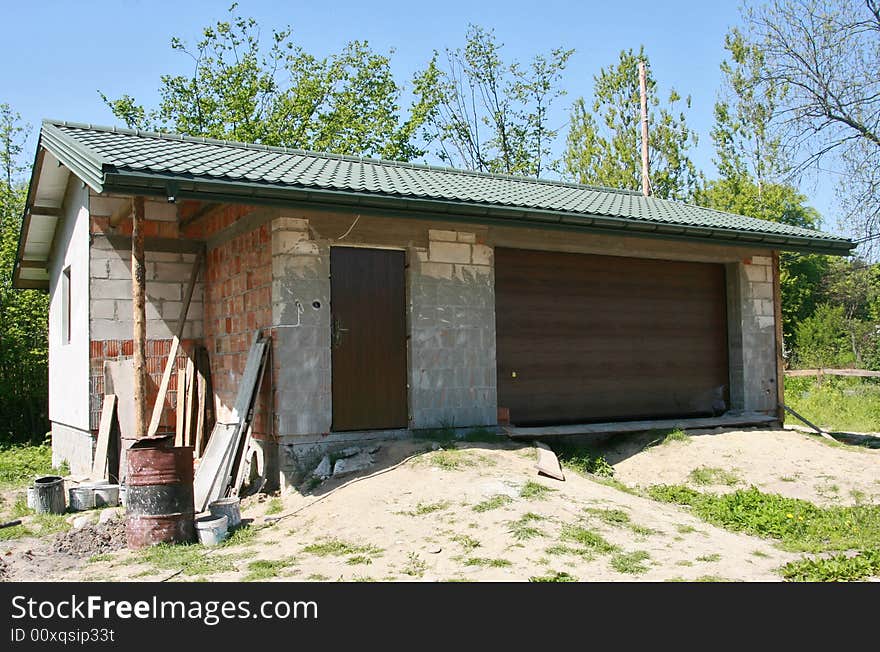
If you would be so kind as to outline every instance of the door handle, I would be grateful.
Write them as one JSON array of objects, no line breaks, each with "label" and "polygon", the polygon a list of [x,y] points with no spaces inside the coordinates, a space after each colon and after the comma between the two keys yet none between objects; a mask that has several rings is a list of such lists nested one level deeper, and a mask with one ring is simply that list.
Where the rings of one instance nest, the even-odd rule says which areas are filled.
[{"label": "door handle", "polygon": [[331,332],[331,341],[334,348],[338,347],[341,343],[342,337],[343,334],[349,332],[349,329],[343,327],[341,322],[338,318],[334,318],[332,323]]}]

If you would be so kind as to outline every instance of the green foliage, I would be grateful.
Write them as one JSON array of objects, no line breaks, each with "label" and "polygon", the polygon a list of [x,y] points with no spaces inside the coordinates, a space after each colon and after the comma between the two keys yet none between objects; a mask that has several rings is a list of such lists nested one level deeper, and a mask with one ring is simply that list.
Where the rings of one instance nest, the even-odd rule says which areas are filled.
[{"label": "green foliage", "polygon": [[195,545],[167,544],[163,543],[145,548],[138,552],[132,559],[132,563],[143,563],[152,566],[154,570],[182,570],[184,575],[195,576],[235,570],[235,566],[228,557],[220,555],[209,555],[203,546]]},{"label": "green foliage", "polygon": [[825,376],[820,385],[815,378],[805,377],[786,377],[785,382],[785,390],[786,404],[813,422],[832,431],[853,432],[880,432],[880,383],[877,379],[836,377]]},{"label": "green foliage", "polygon": [[255,560],[247,564],[247,573],[241,580],[246,582],[266,580],[278,576],[281,571],[295,563],[295,558],[284,558],[276,560]]},{"label": "green foliage", "polygon": [[545,536],[544,532],[531,524],[535,522],[543,520],[545,518],[529,511],[517,520],[508,523],[509,531],[515,540],[519,541]]},{"label": "green foliage", "polygon": [[353,155],[372,155],[395,160],[411,160],[425,153],[418,143],[427,122],[435,113],[438,72],[434,60],[413,76],[408,94],[413,98],[407,117],[399,109],[404,92],[391,75],[391,55],[374,52],[366,41],[351,41],[338,52],[322,58],[309,53],[293,42],[291,28],[271,30],[267,45],[261,41],[261,31],[255,20],[238,15],[236,5],[231,5],[229,19],[204,28],[200,40],[191,46],[178,36],[171,40],[172,49],[191,58],[195,65],[190,75],[161,75],[158,107],[148,110],[128,94],[114,100],[100,94],[115,115],[130,127],[170,131],[184,134]]},{"label": "green foliage", "polygon": [[846,331],[844,307],[824,303],[819,306],[813,315],[800,322],[796,328],[796,344],[798,366],[824,368],[846,367],[854,362]]},{"label": "green foliage", "polygon": [[786,564],[781,570],[782,577],[790,581],[823,582],[858,581],[873,576],[880,576],[880,550],[875,549],[860,552],[854,555],[840,554],[825,558],[810,559],[806,558]]},{"label": "green foliage", "polygon": [[795,551],[816,552],[880,547],[880,505],[835,506],[820,508],[806,501],[761,492],[755,487],[722,495],[699,492],[684,486],[657,485],[649,488],[649,495],[656,500],[690,506],[695,514],[707,522],[729,529],[778,540],[784,549]]},{"label": "green foliage", "polygon": [[571,542],[577,544],[588,551],[598,553],[610,553],[618,550],[617,546],[610,543],[601,535],[598,533],[578,525],[567,524],[563,528],[561,534],[561,540]]},{"label": "green foliage", "polygon": [[528,582],[578,582],[577,578],[564,571],[551,571],[553,572],[543,575],[530,577]]},{"label": "green foliage", "polygon": [[594,98],[591,111],[583,97],[575,101],[570,114],[570,127],[561,166],[564,177],[579,183],[633,190],[641,190],[641,160],[640,99],[638,65],[641,60],[647,64],[650,176],[651,194],[663,199],[690,199],[697,187],[698,173],[688,153],[697,143],[697,134],[687,126],[685,110],[690,107],[690,96],[683,98],[673,89],[662,106],[656,82],[643,47],[637,53],[630,49],[622,51],[617,64],[601,70],[595,77]]},{"label": "green foliage", "polygon": [[689,480],[695,484],[703,486],[708,485],[725,485],[732,486],[740,483],[740,478],[734,473],[718,467],[710,467],[702,466],[692,470],[689,475]]},{"label": "green foliage", "polygon": [[512,498],[506,495],[498,494],[476,504],[472,507],[473,511],[480,513],[500,508],[512,502]]},{"label": "green foliage", "polygon": [[355,544],[338,539],[329,539],[324,541],[308,545],[303,548],[303,552],[312,554],[323,557],[326,556],[340,556],[362,554],[377,555],[383,553],[382,549],[371,545],[361,545]]},{"label": "green foliage", "polygon": [[283,503],[281,499],[276,497],[269,500],[267,504],[266,511],[266,515],[271,515],[281,513],[283,510]]},{"label": "green foliage", "polygon": [[464,561],[464,566],[476,566],[500,568],[511,566],[511,562],[505,559],[499,558],[482,558],[476,557],[474,558],[469,558]]},{"label": "green foliage", "polygon": [[549,493],[557,491],[555,489],[539,483],[530,480],[525,483],[520,491],[520,497],[529,500],[544,500]]},{"label": "green foliage", "polygon": [[628,553],[619,553],[613,556],[610,563],[613,569],[621,573],[630,574],[642,574],[648,571],[649,569],[645,562],[650,560],[650,555],[645,551],[636,551]]},{"label": "green foliage", "polygon": [[549,159],[558,131],[549,125],[549,111],[555,101],[566,93],[558,85],[573,50],[556,48],[545,54],[537,54],[527,65],[503,60],[503,44],[497,42],[494,31],[471,24],[467,30],[465,48],[446,50],[447,65],[438,76],[438,104],[432,120],[439,158],[450,164],[480,171],[540,177],[551,165]]},{"label": "green foliage", "polygon": [[40,290],[14,290],[11,284],[25,200],[26,185],[20,176],[24,168],[21,158],[28,129],[8,104],[0,104],[0,164],[3,174],[0,184],[0,441],[40,443],[48,429],[48,295]]},{"label": "green foliage", "polygon": [[31,482],[35,476],[51,474],[66,475],[67,468],[52,467],[52,457],[51,448],[47,445],[32,446],[28,445],[0,445],[0,486],[5,485],[23,486]]},{"label": "green foliage", "polygon": [[561,443],[554,445],[554,452],[562,464],[580,474],[589,474],[611,478],[614,474],[614,469],[604,456],[594,453],[587,447]]},{"label": "green foliage", "polygon": [[690,438],[685,431],[679,428],[676,428],[662,435],[660,440],[658,442],[659,445],[669,444],[675,442],[690,443]]}]

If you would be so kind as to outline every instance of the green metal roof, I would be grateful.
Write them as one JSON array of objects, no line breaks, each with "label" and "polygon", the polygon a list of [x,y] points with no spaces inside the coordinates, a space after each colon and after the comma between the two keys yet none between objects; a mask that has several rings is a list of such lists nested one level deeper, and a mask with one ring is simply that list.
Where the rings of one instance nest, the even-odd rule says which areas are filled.
[{"label": "green metal roof", "polygon": [[673,201],[644,196],[634,192],[421,165],[180,136],[46,120],[41,130],[41,144],[97,192],[122,192],[227,201],[277,203],[300,202],[391,209],[466,219],[549,225],[580,229],[624,231],[680,239],[720,240],[729,243],[747,243],[772,248],[845,254],[856,245],[846,238],[809,229],[736,215]]}]

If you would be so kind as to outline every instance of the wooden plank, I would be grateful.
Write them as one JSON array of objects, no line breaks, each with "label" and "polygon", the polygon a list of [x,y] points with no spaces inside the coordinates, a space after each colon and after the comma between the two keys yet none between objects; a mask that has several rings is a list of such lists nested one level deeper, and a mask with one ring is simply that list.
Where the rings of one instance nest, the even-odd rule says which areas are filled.
[{"label": "wooden plank", "polygon": [[175,443],[176,447],[184,446],[184,432],[186,416],[185,412],[186,390],[187,392],[186,381],[186,373],[185,369],[179,369],[177,376],[176,414]]},{"label": "wooden plank", "polygon": [[834,441],[833,437],[811,422],[797,412],[786,405],[782,404],[782,408],[789,413],[804,423],[811,428],[817,433],[823,437],[828,439]]},{"label": "wooden plank", "polygon": [[194,457],[201,457],[204,444],[204,432],[206,416],[205,414],[207,407],[207,392],[205,366],[207,360],[206,351],[203,347],[198,347],[196,354],[196,373],[197,399],[195,436],[194,445]]},{"label": "wooden plank", "polygon": [[105,394],[102,409],[91,476],[93,480],[108,479],[108,452],[110,445],[110,438],[116,416],[116,410],[117,398],[115,394]]},{"label": "wooden plank", "polygon": [[268,343],[258,331],[251,347],[239,388],[230,422],[226,423],[217,423],[207,444],[201,463],[196,472],[194,482],[195,508],[197,512],[204,511],[209,503],[224,495],[228,486],[235,458],[238,454],[244,428],[248,422],[256,394],[257,385],[264,369],[265,355]]},{"label": "wooden plank", "polygon": [[[195,240],[155,237],[144,237],[144,249],[148,252],[182,253],[187,254],[197,254],[204,249],[204,245],[201,241]],[[114,234],[108,234],[103,236],[96,235],[93,237],[104,237],[111,246],[116,249],[127,249],[131,247],[131,237],[129,236]]]},{"label": "wooden plank", "polygon": [[192,446],[194,441],[194,436],[193,411],[195,391],[194,382],[194,366],[192,358],[187,358],[185,373],[187,390],[185,404],[185,414],[183,438],[184,446]]},{"label": "wooden plank", "polygon": [[133,397],[134,377],[134,363],[132,358],[120,360],[109,360],[104,362],[104,382],[105,394],[109,393],[117,395],[117,403],[116,410],[119,429],[118,463],[119,477],[120,481],[124,480],[127,474],[127,466],[126,462],[127,450],[136,439],[135,424],[135,409]]},{"label": "wooden plank", "polygon": [[172,339],[170,350],[166,362],[148,430],[149,436],[156,435],[164,408],[165,398],[170,380],[171,374],[176,365],[176,358],[183,333],[187,315],[204,254],[200,252],[195,259],[178,320],[176,333]]},{"label": "wooden plank", "polygon": [[724,415],[720,417],[651,420],[580,424],[540,427],[504,427],[505,434],[514,439],[533,439],[543,437],[549,437],[575,435],[627,433],[653,430],[696,429],[721,427],[758,426],[768,425],[777,421],[776,417],[758,413],[744,413],[732,415]]},{"label": "wooden plank", "polygon": [[848,377],[880,377],[880,371],[876,371],[857,369],[790,369],[785,371],[785,375],[793,377],[829,375]]},{"label": "wooden plank", "polygon": [[566,480],[557,457],[553,451],[547,445],[542,442],[536,442],[537,453],[538,455],[536,467],[539,473],[561,481]]},{"label": "wooden plank", "polygon": [[134,198],[134,211],[132,235],[131,260],[133,323],[134,395],[135,417],[135,437],[141,438],[147,435],[146,404],[146,338],[145,291],[146,281],[143,231],[145,218],[144,211],[144,198],[140,196]]}]

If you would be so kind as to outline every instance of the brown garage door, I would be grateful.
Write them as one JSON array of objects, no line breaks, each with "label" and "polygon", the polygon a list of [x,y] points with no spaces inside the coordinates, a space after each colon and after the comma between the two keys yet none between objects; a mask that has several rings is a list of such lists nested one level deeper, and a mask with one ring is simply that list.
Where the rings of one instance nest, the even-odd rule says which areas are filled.
[{"label": "brown garage door", "polygon": [[724,410],[728,399],[728,364],[726,326],[725,275],[723,265],[498,248],[495,252],[498,406],[509,409],[511,423],[518,425],[554,424],[713,414]]}]

